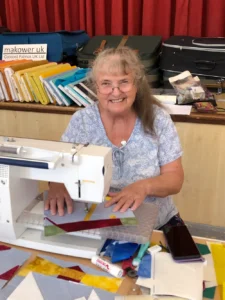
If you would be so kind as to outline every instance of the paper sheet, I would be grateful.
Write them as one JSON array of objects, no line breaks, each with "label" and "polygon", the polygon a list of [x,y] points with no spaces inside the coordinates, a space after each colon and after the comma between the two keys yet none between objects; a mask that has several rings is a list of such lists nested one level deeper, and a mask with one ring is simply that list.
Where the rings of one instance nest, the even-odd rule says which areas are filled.
[{"label": "paper sheet", "polygon": [[163,105],[166,109],[169,114],[172,115],[190,115],[191,113],[192,106],[188,105],[177,105],[167,104],[163,104]]},{"label": "paper sheet", "polygon": [[153,256],[154,264],[153,277],[146,279],[142,278],[138,278],[136,284],[144,286],[150,288],[152,295],[171,295],[175,296],[189,299],[194,300],[202,300],[203,286],[203,263],[177,263],[174,261],[169,253],[160,252]]},{"label": "paper sheet", "polygon": [[214,265],[212,254],[210,253],[211,254],[203,255],[203,257],[204,257],[206,261],[206,265],[204,265],[204,281],[217,282],[217,281]]},{"label": "paper sheet", "polygon": [[158,295],[172,295],[186,298],[194,300],[202,300],[203,284],[203,263],[178,263],[174,262],[174,261],[169,253],[157,253],[155,256],[155,266],[154,279],[155,281],[153,290],[153,294]]},{"label": "paper sheet", "polygon": [[158,99],[162,104],[176,104],[176,95],[154,95],[154,97]]}]

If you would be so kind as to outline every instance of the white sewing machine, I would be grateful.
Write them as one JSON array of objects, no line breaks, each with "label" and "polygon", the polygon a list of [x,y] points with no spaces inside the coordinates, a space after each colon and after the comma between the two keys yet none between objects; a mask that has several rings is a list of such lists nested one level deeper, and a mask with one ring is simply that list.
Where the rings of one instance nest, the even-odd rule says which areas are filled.
[{"label": "white sewing machine", "polygon": [[52,252],[75,256],[89,258],[95,254],[103,242],[100,238],[94,239],[78,233],[76,235],[68,234],[57,236],[47,238],[43,236],[43,216],[44,202],[37,197],[39,193],[39,181],[64,183],[72,199],[84,202],[84,210],[85,204],[90,202],[99,203],[103,202],[109,190],[112,174],[112,157],[111,148],[89,145],[77,145],[69,143],[55,142],[29,139],[11,138],[0,137],[0,241],[16,245]]}]

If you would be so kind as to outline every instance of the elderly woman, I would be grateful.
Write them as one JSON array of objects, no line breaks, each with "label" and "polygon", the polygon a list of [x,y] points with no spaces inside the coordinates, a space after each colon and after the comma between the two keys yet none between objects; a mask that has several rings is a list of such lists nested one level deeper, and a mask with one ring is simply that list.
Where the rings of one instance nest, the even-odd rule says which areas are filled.
[{"label": "elderly woman", "polygon": [[[179,214],[170,196],[179,192],[183,183],[183,170],[181,160],[182,151],[175,127],[169,115],[157,102],[152,95],[145,74],[144,68],[135,52],[126,47],[116,49],[106,49],[98,55],[93,64],[91,79],[94,84],[98,98],[96,103],[76,112],[73,116],[65,132],[62,137],[62,141],[83,144],[87,143],[111,147],[113,154],[113,175],[110,192],[111,200],[106,202],[106,207],[115,204],[114,211],[125,212],[128,208],[135,210],[144,202],[155,202],[159,207],[159,214],[156,228],[159,228],[169,222],[179,221]],[[73,202],[63,184],[50,183],[49,197],[46,203],[45,209],[51,209],[52,214],[56,214],[58,209],[59,215],[64,215],[64,203],[66,202],[68,214],[72,212]]]}]

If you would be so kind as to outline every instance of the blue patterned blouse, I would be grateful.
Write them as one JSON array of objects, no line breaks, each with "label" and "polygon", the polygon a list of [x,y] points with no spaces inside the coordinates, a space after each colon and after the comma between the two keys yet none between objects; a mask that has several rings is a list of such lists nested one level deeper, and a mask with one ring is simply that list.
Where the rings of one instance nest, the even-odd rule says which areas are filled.
[{"label": "blue patterned blouse", "polygon": [[[138,180],[158,176],[160,173],[160,167],[177,159],[182,155],[182,151],[176,129],[169,115],[164,109],[154,106],[155,117],[154,126],[156,137],[144,132],[140,119],[137,118],[133,131],[125,146],[117,147],[111,143],[106,134],[100,115],[97,103],[96,103],[78,111],[73,115],[69,124],[61,139],[63,142],[80,143],[82,144],[87,143],[111,147],[113,155],[113,176],[111,184],[111,191],[118,191],[122,189],[126,186]],[[157,229],[169,221],[178,212],[174,204],[171,196],[163,198],[155,197],[146,197],[145,202],[155,202],[159,207],[159,215],[156,227]]]}]

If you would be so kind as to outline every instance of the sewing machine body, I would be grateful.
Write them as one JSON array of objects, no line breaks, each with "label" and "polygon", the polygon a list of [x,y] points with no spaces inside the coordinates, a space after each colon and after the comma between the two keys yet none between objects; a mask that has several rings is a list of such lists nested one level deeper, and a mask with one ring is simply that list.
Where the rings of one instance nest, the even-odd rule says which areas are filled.
[{"label": "sewing machine body", "polygon": [[76,201],[81,201],[85,203],[99,203],[103,202],[108,192],[110,185],[112,173],[112,156],[110,148],[90,145],[76,145],[68,143],[54,142],[27,139],[13,138],[7,139],[0,136],[0,241],[27,247],[48,251],[83,257],[91,257],[97,249],[102,243],[102,241],[83,236],[63,236],[57,236],[50,239],[43,237],[43,214],[44,202],[35,200],[39,192],[39,181],[55,182],[64,183],[72,199]]}]

